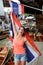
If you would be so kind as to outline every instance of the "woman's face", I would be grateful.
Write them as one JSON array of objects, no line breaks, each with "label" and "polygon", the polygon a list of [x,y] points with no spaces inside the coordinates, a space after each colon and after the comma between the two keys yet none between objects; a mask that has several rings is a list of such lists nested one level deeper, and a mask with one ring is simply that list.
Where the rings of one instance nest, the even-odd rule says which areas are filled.
[{"label": "woman's face", "polygon": [[18,33],[21,35],[25,34],[24,33],[24,28],[22,27],[20,28]]}]

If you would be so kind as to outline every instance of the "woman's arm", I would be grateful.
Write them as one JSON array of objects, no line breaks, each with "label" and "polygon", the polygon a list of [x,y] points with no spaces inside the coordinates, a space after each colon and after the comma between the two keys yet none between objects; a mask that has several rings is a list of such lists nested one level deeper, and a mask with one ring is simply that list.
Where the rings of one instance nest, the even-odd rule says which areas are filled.
[{"label": "woman's arm", "polygon": [[17,32],[15,24],[12,17],[12,13],[11,12],[11,17],[13,29],[14,35],[15,37],[17,34]]},{"label": "woman's arm", "polygon": [[25,38],[25,43],[26,45],[31,47],[34,51],[36,51],[37,54],[40,55],[42,54],[40,53],[33,47],[32,46],[29,41]]}]

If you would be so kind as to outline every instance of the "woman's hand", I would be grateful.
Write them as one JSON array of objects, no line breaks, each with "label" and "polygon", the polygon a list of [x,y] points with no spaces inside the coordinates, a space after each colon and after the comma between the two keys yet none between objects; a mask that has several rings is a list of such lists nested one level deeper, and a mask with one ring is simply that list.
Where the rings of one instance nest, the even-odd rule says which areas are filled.
[{"label": "woman's hand", "polygon": [[38,53],[40,57],[42,54],[40,53],[42,52]]}]

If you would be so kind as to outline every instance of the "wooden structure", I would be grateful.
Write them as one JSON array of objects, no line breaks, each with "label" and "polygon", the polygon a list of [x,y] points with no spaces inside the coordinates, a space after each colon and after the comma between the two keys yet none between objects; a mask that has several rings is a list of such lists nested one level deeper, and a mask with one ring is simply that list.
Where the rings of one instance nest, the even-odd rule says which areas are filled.
[{"label": "wooden structure", "polygon": [[38,28],[40,32],[43,33],[43,15],[36,15],[36,20],[37,30]]},{"label": "wooden structure", "polygon": [[3,31],[5,32],[0,32],[0,40],[5,38],[9,37],[8,32],[9,31]]},{"label": "wooden structure", "polygon": [[14,58],[15,57],[11,56],[7,63],[4,65],[14,65]]},{"label": "wooden structure", "polygon": [[0,50],[0,65],[4,65],[3,64],[8,54],[9,48],[7,47],[1,47]]},{"label": "wooden structure", "polygon": [[39,32],[36,36],[36,40],[38,41],[42,41],[43,43],[43,35]]}]

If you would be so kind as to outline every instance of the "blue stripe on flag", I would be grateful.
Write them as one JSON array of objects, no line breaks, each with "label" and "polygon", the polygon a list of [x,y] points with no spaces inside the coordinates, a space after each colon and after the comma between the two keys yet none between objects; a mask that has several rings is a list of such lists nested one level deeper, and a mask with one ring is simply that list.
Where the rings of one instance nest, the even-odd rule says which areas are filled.
[{"label": "blue stripe on flag", "polygon": [[12,8],[15,15],[18,15],[18,4],[15,2],[11,1],[12,5]]},{"label": "blue stripe on flag", "polygon": [[12,31],[12,36],[14,39],[14,34],[12,24],[11,19],[10,21],[10,31]]},{"label": "blue stripe on flag", "polygon": [[26,48],[26,52],[27,62],[33,61],[31,60],[34,59],[34,56],[30,51],[26,45],[25,43],[24,46],[25,50]]}]

